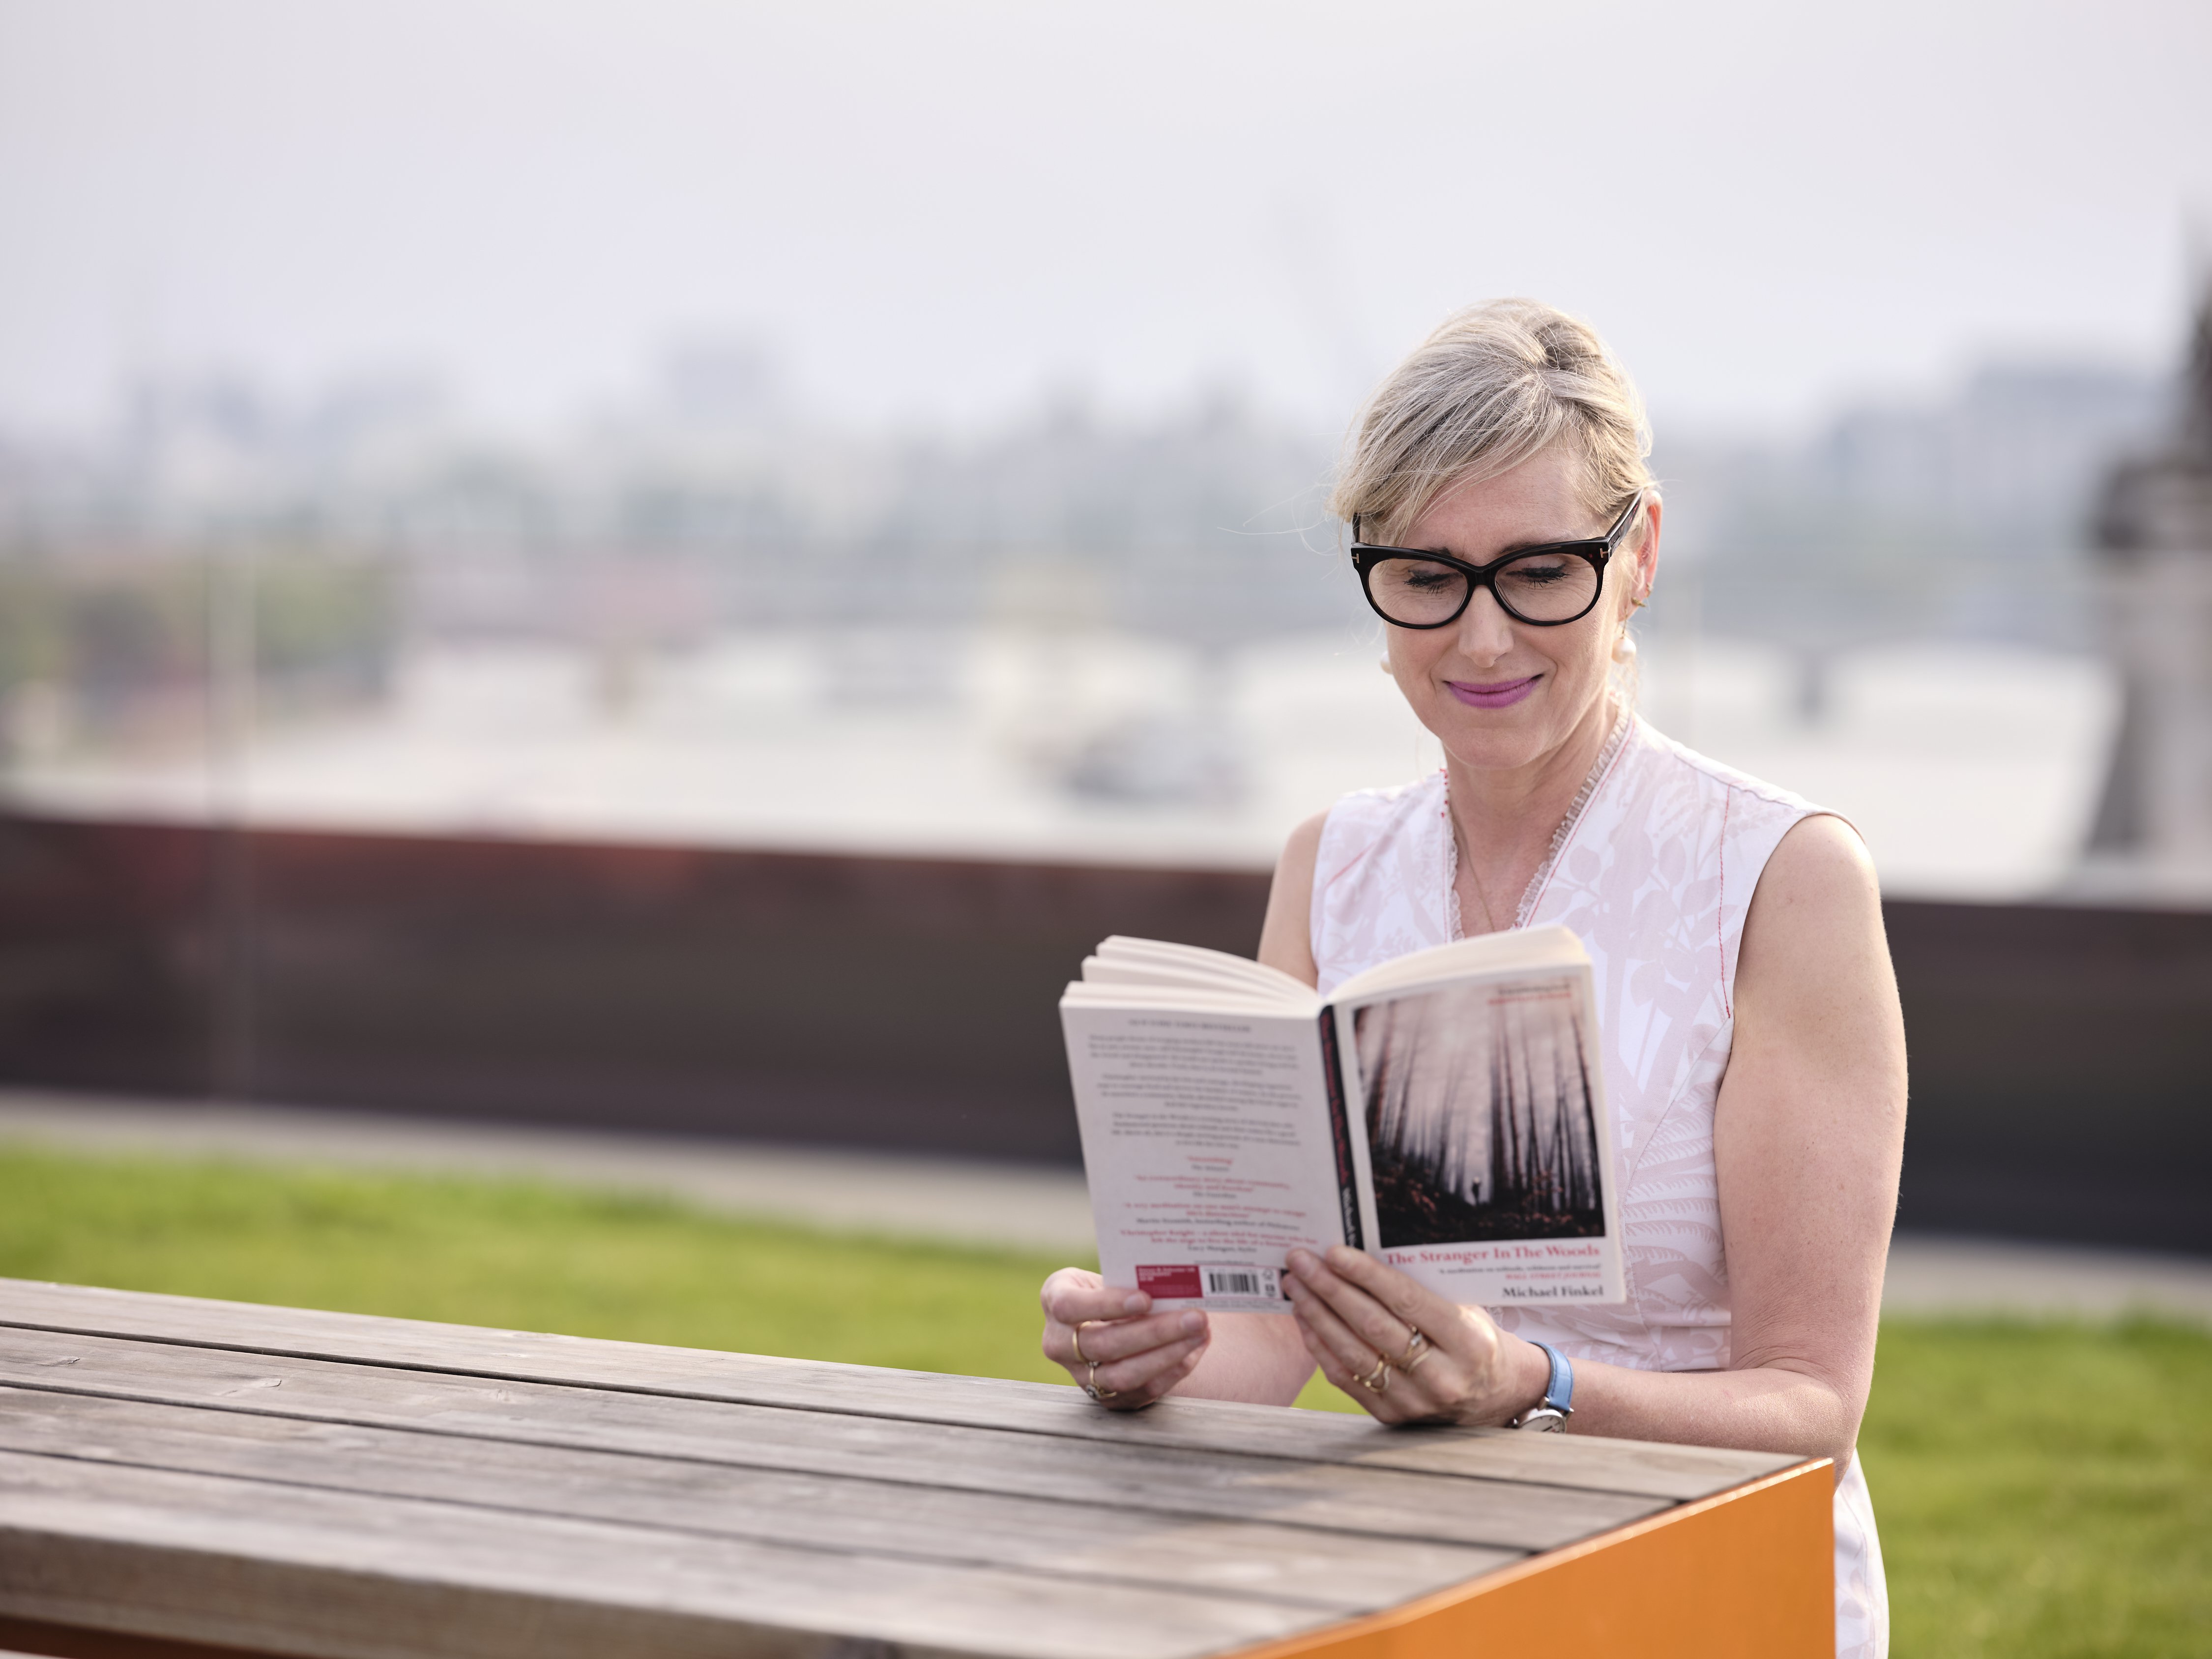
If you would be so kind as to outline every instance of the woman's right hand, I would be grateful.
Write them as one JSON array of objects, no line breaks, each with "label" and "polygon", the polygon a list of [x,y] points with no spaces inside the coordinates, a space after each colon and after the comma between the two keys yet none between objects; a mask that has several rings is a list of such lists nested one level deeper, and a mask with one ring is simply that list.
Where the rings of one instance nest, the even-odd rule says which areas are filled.
[{"label": "woman's right hand", "polygon": [[1054,1272],[1042,1286],[1041,1301],[1047,1319],[1041,1346],[1046,1358],[1065,1367],[1077,1383],[1094,1391],[1093,1397],[1112,1410],[1134,1410],[1153,1403],[1188,1377],[1204,1355],[1211,1335],[1206,1314],[1195,1310],[1152,1314],[1150,1297],[1140,1291],[1107,1286],[1098,1273],[1070,1267]]}]

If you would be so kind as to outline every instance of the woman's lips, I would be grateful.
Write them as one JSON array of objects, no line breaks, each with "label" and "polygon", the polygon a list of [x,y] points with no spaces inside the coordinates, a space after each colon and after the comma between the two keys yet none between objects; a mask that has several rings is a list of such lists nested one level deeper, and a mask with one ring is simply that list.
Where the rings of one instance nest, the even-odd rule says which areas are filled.
[{"label": "woman's lips", "polygon": [[1481,684],[1449,680],[1444,682],[1454,696],[1465,705],[1481,708],[1501,708],[1510,707],[1520,702],[1532,691],[1540,676],[1534,675],[1516,679]]}]

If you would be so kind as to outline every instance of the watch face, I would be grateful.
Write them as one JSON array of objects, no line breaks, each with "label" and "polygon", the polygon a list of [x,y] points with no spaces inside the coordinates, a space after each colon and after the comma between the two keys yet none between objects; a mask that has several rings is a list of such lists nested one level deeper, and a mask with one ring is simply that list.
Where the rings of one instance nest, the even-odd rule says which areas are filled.
[{"label": "watch face", "polygon": [[1539,1407],[1522,1415],[1514,1426],[1523,1431],[1560,1432],[1564,1430],[1565,1414],[1554,1408],[1545,1407]]}]

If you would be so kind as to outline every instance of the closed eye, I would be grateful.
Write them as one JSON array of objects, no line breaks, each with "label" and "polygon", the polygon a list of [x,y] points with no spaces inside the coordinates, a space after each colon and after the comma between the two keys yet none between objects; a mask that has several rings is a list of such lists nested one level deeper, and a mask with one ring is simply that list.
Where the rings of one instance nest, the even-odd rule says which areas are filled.
[{"label": "closed eye", "polygon": [[1500,574],[1517,583],[1530,586],[1551,586],[1566,580],[1571,574],[1567,559],[1518,561]]},{"label": "closed eye", "polygon": [[1398,579],[1407,587],[1422,591],[1432,591],[1450,586],[1461,580],[1459,573],[1441,566],[1410,562]]}]

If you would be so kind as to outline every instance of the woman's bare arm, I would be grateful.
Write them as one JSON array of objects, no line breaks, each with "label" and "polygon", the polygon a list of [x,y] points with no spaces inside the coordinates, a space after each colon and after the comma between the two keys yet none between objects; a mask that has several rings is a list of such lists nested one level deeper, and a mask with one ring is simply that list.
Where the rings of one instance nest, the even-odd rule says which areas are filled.
[{"label": "woman's bare arm", "polygon": [[1577,1387],[1575,1426],[1595,1432],[1829,1455],[1843,1465],[1855,1444],[1872,1376],[1881,1287],[1898,1190],[1907,1097],[1904,1028],[1871,861],[1857,836],[1838,818],[1805,819],[1784,837],[1763,872],[1747,920],[1735,985],[1735,1035],[1715,1116],[1715,1155],[1732,1310],[1730,1370],[1718,1374],[1647,1375],[1596,1366]]},{"label": "woman's bare arm", "polygon": [[1312,955],[1310,916],[1319,842],[1327,816],[1324,812],[1303,822],[1290,834],[1275,870],[1256,959],[1313,986],[1317,983],[1318,969]]}]

